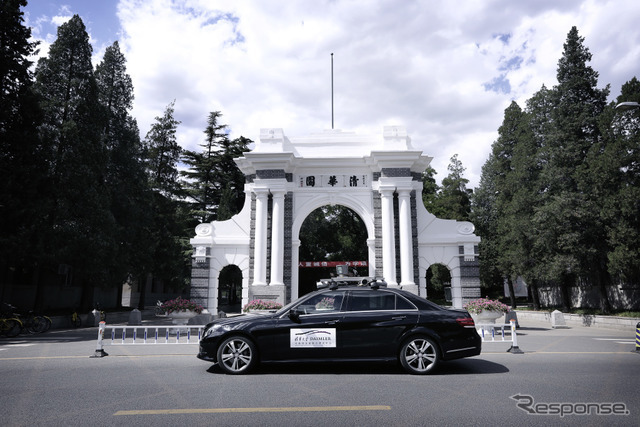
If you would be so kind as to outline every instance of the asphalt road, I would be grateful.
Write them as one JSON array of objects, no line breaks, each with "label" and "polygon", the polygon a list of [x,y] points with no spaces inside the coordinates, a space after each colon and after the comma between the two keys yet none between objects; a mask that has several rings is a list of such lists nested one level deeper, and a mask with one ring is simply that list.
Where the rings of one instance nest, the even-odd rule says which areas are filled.
[{"label": "asphalt road", "polygon": [[640,426],[640,354],[636,353],[634,335],[627,332],[590,328],[552,329],[542,324],[526,324],[518,332],[518,343],[524,354],[507,353],[508,343],[484,343],[482,354],[477,357],[444,363],[430,376],[409,376],[394,364],[297,365],[261,365],[253,375],[229,376],[195,357],[197,345],[105,346],[108,357],[90,358],[96,348],[97,328],[52,331],[39,335],[0,339],[1,426],[39,425],[56,426],[166,425],[265,426],[326,426],[527,425]]}]

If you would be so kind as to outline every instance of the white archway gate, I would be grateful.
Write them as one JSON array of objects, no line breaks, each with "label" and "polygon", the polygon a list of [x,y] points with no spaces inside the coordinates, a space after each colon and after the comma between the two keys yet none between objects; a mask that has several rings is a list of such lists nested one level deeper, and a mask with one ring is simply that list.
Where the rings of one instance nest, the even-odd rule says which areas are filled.
[{"label": "white archway gate", "polygon": [[422,186],[421,175],[432,159],[413,148],[405,129],[399,126],[385,126],[382,135],[362,135],[334,130],[297,138],[288,138],[281,129],[262,129],[254,150],[235,160],[246,177],[245,191],[246,200],[242,211],[229,220],[198,225],[191,243],[194,247],[191,296],[214,313],[218,312],[217,285],[220,272],[227,264],[235,264],[241,269],[243,278],[243,305],[253,299],[272,299],[284,304],[298,297],[298,268],[299,232],[306,217],[319,206],[338,204],[350,208],[362,218],[368,233],[369,275],[384,278],[390,286],[399,286],[426,297],[426,271],[432,263],[442,263],[450,268],[452,279],[452,295],[454,307],[461,307],[465,300],[480,297],[477,238],[472,223],[439,219],[425,210],[421,196]]}]

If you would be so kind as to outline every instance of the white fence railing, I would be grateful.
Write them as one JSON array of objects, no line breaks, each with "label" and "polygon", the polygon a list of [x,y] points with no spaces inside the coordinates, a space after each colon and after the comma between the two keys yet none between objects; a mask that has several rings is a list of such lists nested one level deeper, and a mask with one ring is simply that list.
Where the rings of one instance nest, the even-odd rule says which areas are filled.
[{"label": "white fence railing", "polygon": [[[517,339],[516,324],[515,320],[511,320],[509,324],[482,324],[476,323],[475,327],[478,331],[483,343],[506,342],[511,342],[512,346],[506,351],[515,354],[520,354],[524,353],[519,348]],[[498,336],[496,338],[496,331],[499,330]],[[505,334],[508,333],[508,338]]]},{"label": "white fence railing", "polygon": [[[104,322],[100,322],[95,353],[92,357],[103,357],[109,355],[104,350],[104,345],[144,345],[165,344],[169,345],[184,344],[198,344],[204,331],[205,325],[146,325],[130,326],[108,325]],[[111,330],[109,338],[105,338],[105,333],[107,329]]]}]

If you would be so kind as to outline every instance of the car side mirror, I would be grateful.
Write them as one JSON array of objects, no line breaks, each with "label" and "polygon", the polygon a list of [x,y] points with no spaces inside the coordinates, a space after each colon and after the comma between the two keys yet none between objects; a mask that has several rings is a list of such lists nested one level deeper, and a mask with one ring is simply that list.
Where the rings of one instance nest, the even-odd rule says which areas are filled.
[{"label": "car side mirror", "polygon": [[301,321],[300,320],[300,315],[304,313],[303,312],[294,308],[289,311],[289,317],[292,321],[297,322]]}]

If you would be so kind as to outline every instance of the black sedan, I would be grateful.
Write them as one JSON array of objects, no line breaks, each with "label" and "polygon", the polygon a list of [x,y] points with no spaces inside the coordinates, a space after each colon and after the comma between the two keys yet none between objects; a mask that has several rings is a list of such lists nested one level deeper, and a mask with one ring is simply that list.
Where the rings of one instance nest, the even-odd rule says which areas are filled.
[{"label": "black sedan", "polygon": [[481,340],[467,311],[461,310],[445,309],[409,292],[397,288],[354,287],[350,286],[320,290],[304,296],[274,313],[262,314],[249,314],[219,319],[207,325],[200,343],[198,358],[218,364],[223,371],[229,374],[243,374],[249,372],[258,362],[307,361],[398,361],[406,371],[413,374],[431,373],[441,360],[450,360],[479,355],[481,351]]}]

